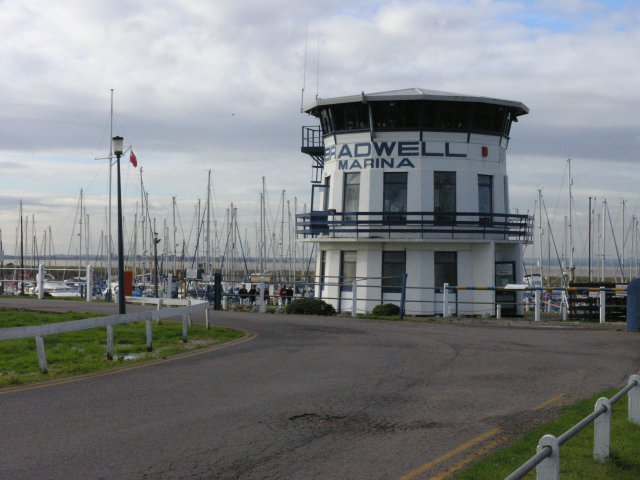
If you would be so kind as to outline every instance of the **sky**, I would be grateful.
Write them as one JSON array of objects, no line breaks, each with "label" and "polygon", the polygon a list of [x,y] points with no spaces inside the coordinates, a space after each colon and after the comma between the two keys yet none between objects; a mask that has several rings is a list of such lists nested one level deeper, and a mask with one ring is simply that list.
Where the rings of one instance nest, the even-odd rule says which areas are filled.
[{"label": "sky", "polygon": [[206,199],[207,173],[211,169],[215,219],[222,224],[227,206],[237,205],[240,229],[252,233],[258,218],[260,192],[264,176],[271,213],[277,211],[282,189],[292,214],[295,202],[300,212],[310,200],[311,160],[300,152],[301,126],[318,123],[300,109],[314,99],[415,87],[521,101],[531,109],[512,129],[507,157],[512,210],[533,213],[539,189],[556,230],[568,212],[567,159],[571,159],[578,257],[585,254],[588,196],[607,200],[614,228],[622,238],[622,201],[628,226],[632,215],[640,215],[638,152],[640,145],[640,3],[635,1],[569,0],[425,0],[304,2],[291,0],[240,1],[200,0],[0,0],[0,176],[0,226],[5,253],[13,255],[21,199],[24,216],[35,222],[38,243],[50,226],[56,253],[77,252],[77,208],[82,188],[94,249],[105,226],[108,191],[108,160],[95,160],[109,153],[111,88],[114,92],[113,134],[123,136],[138,157],[138,169],[123,161],[122,177],[125,214],[132,215],[140,198],[140,169],[149,200],[150,216],[160,223],[171,216],[172,196],[176,197],[181,232],[189,236],[198,199]]}]

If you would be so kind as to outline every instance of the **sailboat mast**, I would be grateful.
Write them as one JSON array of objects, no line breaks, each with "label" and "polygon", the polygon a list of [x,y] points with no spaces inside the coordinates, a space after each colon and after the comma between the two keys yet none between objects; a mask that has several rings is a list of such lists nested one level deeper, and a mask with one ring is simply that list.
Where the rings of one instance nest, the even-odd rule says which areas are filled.
[{"label": "sailboat mast", "polygon": [[172,198],[172,211],[173,233],[173,275],[175,276],[177,272],[177,254],[176,231],[176,198],[174,195]]},{"label": "sailboat mast", "polygon": [[601,281],[604,282],[605,278],[605,274],[606,240],[606,224],[607,202],[605,197],[602,206],[602,247],[601,270]]},{"label": "sailboat mast", "polygon": [[570,275],[569,279],[571,283],[575,281],[574,247],[573,241],[572,222],[572,215],[573,205],[572,190],[573,180],[571,176],[571,159],[567,159],[568,166],[569,188],[569,226],[568,224],[569,232],[569,259],[570,263],[569,268]]},{"label": "sailboat mast", "polygon": [[625,243],[626,238],[625,231],[625,207],[626,201],[622,199],[622,250],[621,254],[622,272],[621,270],[622,283],[625,283],[625,275],[624,271],[625,265]]},{"label": "sailboat mast", "polygon": [[588,232],[588,282],[591,283],[592,281],[591,263],[592,253],[592,198],[593,197],[589,196]]},{"label": "sailboat mast", "polygon": [[141,166],[140,171],[140,182],[141,204],[141,236],[142,252],[141,273],[141,277],[143,285],[145,284],[146,274],[146,232],[145,224],[146,222],[145,196],[143,180],[143,169]]},{"label": "sailboat mast", "polygon": [[285,194],[285,190],[282,190],[281,197],[281,218],[280,247],[280,253],[281,261],[280,259],[281,271],[281,278],[284,279],[284,273],[285,269],[284,262],[284,216]]},{"label": "sailboat mast", "polygon": [[22,200],[20,200],[20,248],[20,277],[21,281],[20,294],[24,296],[24,250],[23,227],[23,217]]},{"label": "sailboat mast", "polygon": [[138,206],[136,201],[136,210],[134,214],[134,220],[133,243],[133,252],[132,267],[134,279],[137,273],[137,244],[138,222]]},{"label": "sailboat mast", "polygon": [[83,209],[83,189],[80,189],[79,214],[78,219],[79,217],[79,249],[78,272],[78,282],[81,275],[81,266],[83,262],[82,240],[83,236],[83,214],[84,216]]},{"label": "sailboat mast", "polygon": [[206,209],[207,213],[206,228],[206,265],[205,270],[208,274],[212,274],[211,267],[210,268],[211,256],[210,248],[211,244],[210,235],[211,234],[210,227],[210,221],[211,191],[211,171],[209,168],[208,173],[207,198],[207,204]]},{"label": "sailboat mast", "polygon": [[266,238],[265,195],[265,178],[266,177],[262,176],[262,191],[260,194],[260,241],[259,239],[260,247],[260,273],[265,273],[266,251]]},{"label": "sailboat mast", "polygon": [[539,188],[538,193],[539,222],[539,271],[541,284],[543,284],[544,277],[543,276],[543,238],[542,215],[542,194]]}]

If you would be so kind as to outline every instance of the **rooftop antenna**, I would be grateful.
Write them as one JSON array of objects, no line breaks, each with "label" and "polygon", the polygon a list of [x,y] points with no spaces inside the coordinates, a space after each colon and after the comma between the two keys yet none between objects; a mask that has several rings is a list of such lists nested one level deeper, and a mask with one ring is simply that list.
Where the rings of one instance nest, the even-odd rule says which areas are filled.
[{"label": "rooftop antenna", "polygon": [[303,113],[304,109],[304,94],[306,83],[306,76],[307,56],[308,34],[308,26],[305,35],[305,45],[304,56],[303,79],[303,85],[301,91],[301,103],[300,112]]},{"label": "rooftop antenna", "polygon": [[319,78],[320,56],[320,37],[319,30],[318,28],[317,35],[317,58],[316,79],[316,93],[315,97],[316,101],[318,99],[319,87]]}]

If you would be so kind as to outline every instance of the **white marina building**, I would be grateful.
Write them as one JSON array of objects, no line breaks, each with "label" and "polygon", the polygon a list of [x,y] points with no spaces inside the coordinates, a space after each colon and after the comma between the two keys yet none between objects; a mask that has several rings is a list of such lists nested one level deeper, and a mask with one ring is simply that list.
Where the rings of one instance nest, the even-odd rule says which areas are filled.
[{"label": "white marina building", "polygon": [[448,294],[451,313],[467,315],[494,314],[497,303],[505,313],[520,314],[516,292],[497,292],[491,288],[522,281],[522,245],[531,241],[532,219],[527,215],[510,213],[506,155],[512,123],[529,111],[521,102],[411,88],[407,89],[316,100],[305,112],[319,119],[320,125],[302,128],[302,152],[311,156],[313,170],[310,212],[297,216],[297,239],[317,243],[316,295],[343,311],[351,311],[355,284],[357,313],[369,312],[380,303],[400,303],[403,291],[406,314],[429,315],[442,313],[443,285],[491,287],[485,290],[456,289]]}]

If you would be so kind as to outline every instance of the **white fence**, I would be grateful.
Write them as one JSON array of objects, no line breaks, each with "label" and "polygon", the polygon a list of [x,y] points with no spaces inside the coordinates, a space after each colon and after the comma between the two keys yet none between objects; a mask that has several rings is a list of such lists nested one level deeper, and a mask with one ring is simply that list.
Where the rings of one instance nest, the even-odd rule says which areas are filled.
[{"label": "white fence", "polygon": [[[156,299],[141,299],[127,296],[127,301],[131,303],[152,303],[158,305],[158,309],[149,311],[84,319],[80,320],[31,326],[15,327],[0,329],[0,340],[27,338],[35,338],[40,370],[46,374],[48,370],[44,341],[44,336],[83,330],[94,328],[106,327],[107,339],[107,359],[113,359],[113,325],[146,321],[146,351],[152,351],[152,321],[182,316],[182,341],[186,343],[188,327],[191,323],[191,314],[204,311],[206,316],[206,327],[210,328],[208,312],[209,302],[191,299],[180,300]],[[182,305],[176,308],[160,309],[162,304],[167,305]]]},{"label": "white fence", "polygon": [[586,417],[570,429],[558,437],[551,435],[544,435],[540,440],[537,447],[537,453],[508,476],[505,480],[519,480],[536,467],[537,480],[560,480],[560,446],[593,422],[594,426],[594,438],[593,459],[598,462],[604,462],[609,459],[610,448],[612,405],[628,394],[628,419],[632,424],[640,425],[640,375],[631,375],[626,386],[609,399],[603,397],[597,400],[593,413]]}]

